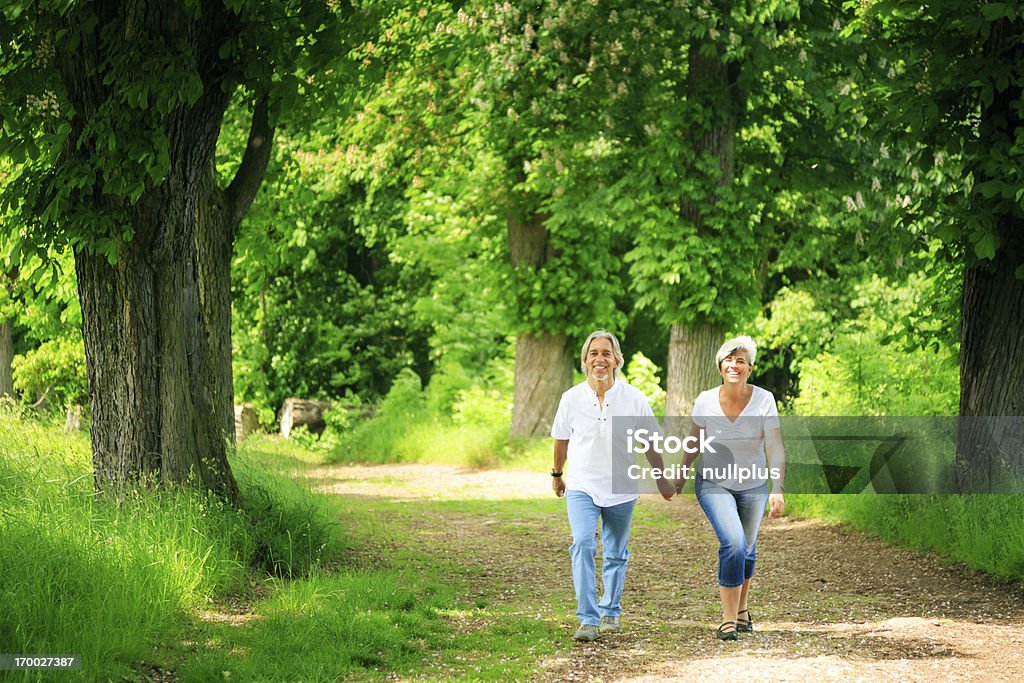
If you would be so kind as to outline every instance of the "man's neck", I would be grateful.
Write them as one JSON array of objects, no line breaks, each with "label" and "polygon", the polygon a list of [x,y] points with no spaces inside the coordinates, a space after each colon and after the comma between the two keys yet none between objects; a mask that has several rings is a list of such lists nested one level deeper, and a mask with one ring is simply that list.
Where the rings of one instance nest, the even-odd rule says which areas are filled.
[{"label": "man's neck", "polygon": [[606,380],[599,380],[591,376],[587,378],[588,385],[596,393],[599,398],[603,398],[606,393],[611,389],[615,382],[614,376],[611,373]]}]

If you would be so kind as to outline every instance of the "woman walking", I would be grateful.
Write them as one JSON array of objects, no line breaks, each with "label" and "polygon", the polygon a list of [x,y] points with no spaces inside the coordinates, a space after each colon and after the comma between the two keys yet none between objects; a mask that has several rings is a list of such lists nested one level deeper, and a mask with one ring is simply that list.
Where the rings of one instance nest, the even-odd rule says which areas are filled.
[{"label": "woman walking", "polygon": [[737,634],[754,632],[753,621],[748,606],[748,597],[756,559],[757,532],[767,503],[770,516],[779,516],[783,510],[784,453],[775,398],[771,392],[748,383],[756,357],[756,345],[750,337],[742,336],[726,341],[717,352],[715,361],[722,378],[722,384],[699,395],[692,410],[690,435],[699,438],[702,430],[715,441],[701,454],[687,454],[684,464],[689,466],[698,455],[702,459],[695,476],[696,497],[720,542],[718,579],[723,621],[716,631],[720,640],[737,640]]}]

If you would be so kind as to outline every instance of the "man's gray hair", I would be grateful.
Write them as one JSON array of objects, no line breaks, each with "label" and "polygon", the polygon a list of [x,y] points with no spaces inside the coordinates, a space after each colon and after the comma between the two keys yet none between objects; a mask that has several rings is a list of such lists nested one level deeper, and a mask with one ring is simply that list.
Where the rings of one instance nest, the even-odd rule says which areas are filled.
[{"label": "man's gray hair", "polygon": [[581,370],[585,376],[587,373],[585,362],[586,358],[590,346],[593,340],[600,338],[608,339],[611,343],[613,348],[613,354],[618,362],[618,367],[614,368],[613,377],[617,378],[624,363],[624,359],[619,342],[615,335],[602,329],[598,329],[591,333],[587,338],[582,347],[580,356]]},{"label": "man's gray hair", "polygon": [[721,364],[728,356],[741,353],[745,356],[750,366],[755,365],[756,353],[756,344],[752,338],[744,335],[730,339],[721,346],[716,354],[715,360],[717,369],[721,369]]}]

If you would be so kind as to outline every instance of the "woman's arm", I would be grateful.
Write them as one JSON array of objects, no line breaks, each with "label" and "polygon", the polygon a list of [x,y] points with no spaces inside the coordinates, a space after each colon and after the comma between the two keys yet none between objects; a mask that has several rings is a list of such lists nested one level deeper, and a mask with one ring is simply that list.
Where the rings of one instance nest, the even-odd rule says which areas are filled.
[{"label": "woman's arm", "polygon": [[765,436],[765,449],[768,466],[770,471],[777,470],[778,477],[772,477],[772,490],[769,500],[769,516],[780,516],[784,508],[784,502],[785,454],[780,429],[776,427],[767,430]]},{"label": "woman's arm", "polygon": [[[689,443],[699,442],[701,428],[691,421],[691,426],[686,439],[683,441]],[[692,452],[684,450],[682,465],[684,469],[689,467],[701,455],[696,450]],[[685,485],[686,481],[685,476],[675,481],[676,493],[680,493]],[[691,440],[689,437],[693,437]]]}]

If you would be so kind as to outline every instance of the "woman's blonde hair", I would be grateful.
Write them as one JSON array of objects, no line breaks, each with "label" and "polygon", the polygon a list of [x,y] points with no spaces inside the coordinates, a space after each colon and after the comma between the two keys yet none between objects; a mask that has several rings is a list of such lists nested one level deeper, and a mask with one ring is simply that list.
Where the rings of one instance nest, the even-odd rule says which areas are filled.
[{"label": "woman's blonde hair", "polygon": [[728,356],[733,355],[739,352],[744,354],[750,366],[755,365],[756,353],[756,344],[752,338],[744,335],[730,339],[721,346],[716,354],[715,360],[717,369],[721,369],[721,364]]}]

